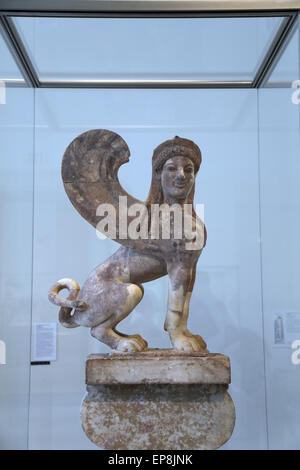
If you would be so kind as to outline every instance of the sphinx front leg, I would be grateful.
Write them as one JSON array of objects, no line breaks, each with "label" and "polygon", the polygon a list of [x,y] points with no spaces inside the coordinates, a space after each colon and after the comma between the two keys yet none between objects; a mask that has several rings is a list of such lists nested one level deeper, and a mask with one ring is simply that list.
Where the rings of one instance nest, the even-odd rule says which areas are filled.
[{"label": "sphinx front leg", "polygon": [[129,352],[141,351],[147,348],[148,344],[140,335],[128,335],[120,333],[115,327],[122,320],[131,313],[131,312],[141,300],[143,296],[143,287],[133,284],[122,284],[122,288],[126,287],[127,291],[127,296],[125,302],[122,296],[121,301],[116,303],[113,314],[108,317],[101,323],[91,328],[91,335],[100,341],[106,344],[111,348],[115,350]]},{"label": "sphinx front leg", "polygon": [[201,349],[201,352],[208,352],[207,348],[207,344],[201,336],[196,334],[192,334],[187,328],[187,323],[189,312],[189,306],[192,293],[192,291],[188,291],[187,294],[184,306],[183,313],[183,320],[182,324],[183,328],[183,334],[186,336],[194,338],[197,342]]},{"label": "sphinx front leg", "polygon": [[191,267],[179,265],[172,265],[168,266],[169,282],[168,309],[165,324],[165,328],[169,333],[172,344],[175,349],[181,350],[187,352],[207,352],[205,341],[198,335],[194,335],[187,330],[187,322],[189,311],[189,304],[195,279],[195,267],[191,269]]}]

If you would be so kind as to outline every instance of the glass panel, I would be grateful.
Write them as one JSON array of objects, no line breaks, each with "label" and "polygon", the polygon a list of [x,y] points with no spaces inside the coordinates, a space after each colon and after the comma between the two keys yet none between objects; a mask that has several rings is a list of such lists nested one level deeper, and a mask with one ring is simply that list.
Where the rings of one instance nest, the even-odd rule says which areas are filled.
[{"label": "glass panel", "polygon": [[1,227],[0,248],[1,267],[0,272],[0,300],[1,304],[0,323],[0,449],[26,449],[28,441],[29,383],[30,371],[31,294],[32,268],[33,167],[33,156],[34,90],[30,88],[19,88],[11,87],[6,89],[5,98],[0,105],[0,190],[1,194],[0,203],[0,223]]},{"label": "glass panel", "polygon": [[[237,411],[235,433],[225,447],[232,449],[262,449],[266,447],[264,375],[261,299],[261,279],[258,202],[259,188],[256,90],[139,90],[37,89],[36,94],[36,136],[34,252],[33,287],[33,323],[57,321],[58,309],[47,300],[48,288],[63,275],[72,277],[82,286],[89,272],[115,252],[120,246],[110,239],[99,240],[94,229],[72,207],[66,195],[61,179],[61,159],[66,147],[76,136],[89,129],[99,128],[110,129],[120,134],[128,143],[131,153],[130,161],[120,168],[120,182],[129,193],[143,201],[147,196],[151,180],[151,159],[154,148],[160,143],[176,135],[194,140],[202,149],[203,161],[197,178],[195,202],[205,204],[205,221],[208,231],[208,242],[198,263],[195,288],[192,296],[189,323],[190,331],[203,335],[211,351],[223,353],[231,357],[233,379],[230,389]],[[85,356],[91,353],[109,351],[108,347],[92,338],[87,327],[68,330],[58,324],[58,358],[50,367],[33,367],[31,378],[30,449],[91,449],[95,447],[86,437],[80,425],[79,408],[85,391],[84,380]],[[139,334],[147,339],[150,347],[170,347],[169,337],[163,330],[167,300],[168,280],[166,276],[144,285],[145,296],[133,313],[121,322],[119,330],[127,334]]]},{"label": "glass panel", "polygon": [[182,79],[212,81],[252,80],[259,64],[262,59],[282,20],[279,16],[262,18],[184,18],[135,19],[99,18],[14,18],[15,24],[29,52],[41,80],[100,80],[161,79],[165,80]]},{"label": "glass panel", "polygon": [[25,82],[20,71],[15,62],[1,34],[1,29],[0,31],[0,80],[5,82],[7,84],[12,83],[16,83],[25,84]]},{"label": "glass panel", "polygon": [[[299,247],[300,231],[299,213],[300,209],[300,187],[299,183],[300,165],[299,116],[299,90],[280,87],[270,89],[258,89],[259,105],[260,175],[261,185],[260,195],[261,205],[262,273],[265,349],[266,383],[268,417],[268,439],[270,448],[282,450],[299,449],[300,437],[300,425],[299,390],[300,386],[299,363],[299,343],[295,342],[300,340],[300,293],[299,289],[300,277],[300,251]],[[271,78],[272,82],[276,80],[299,80],[299,57],[298,30],[279,62]]]}]

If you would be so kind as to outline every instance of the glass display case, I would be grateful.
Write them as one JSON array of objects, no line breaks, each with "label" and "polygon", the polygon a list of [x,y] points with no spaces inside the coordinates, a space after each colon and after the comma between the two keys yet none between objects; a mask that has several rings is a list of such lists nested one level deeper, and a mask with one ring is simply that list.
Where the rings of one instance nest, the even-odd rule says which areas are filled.
[{"label": "glass display case", "polygon": [[[230,391],[236,410],[236,425],[232,436],[222,449],[300,449],[299,371],[300,367],[300,188],[299,93],[300,81],[298,2],[276,2],[279,7],[271,9],[252,1],[247,9],[238,8],[238,2],[224,2],[224,10],[205,11],[199,1],[195,7],[174,6],[174,2],[151,2],[153,10],[147,11],[143,1],[136,7],[106,9],[99,1],[99,12],[90,7],[76,11],[54,7],[20,9],[17,2],[0,2],[0,187],[1,191],[0,284],[1,299],[0,330],[0,449],[95,449],[81,429],[79,410],[84,390],[85,357],[92,352],[107,352],[108,348],[91,337],[87,328],[66,330],[58,323],[57,310],[47,301],[48,289],[56,279],[72,276],[81,285],[91,270],[116,250],[116,242],[99,238],[95,231],[72,207],[65,193],[61,175],[61,162],[65,149],[76,136],[90,129],[110,129],[123,137],[131,150],[130,162],[120,168],[119,178],[125,190],[142,200],[146,199],[151,180],[151,159],[154,147],[177,135],[193,140],[202,150],[202,163],[196,187],[195,202],[202,204],[207,232],[207,244],[197,266],[197,276],[190,309],[190,327],[205,337],[210,350],[230,356],[232,373]],[[144,298],[132,315],[122,321],[123,331],[141,333],[153,348],[171,346],[163,328],[167,299],[167,277],[146,284]],[[40,329],[44,326],[52,338],[46,335],[41,347]]]}]

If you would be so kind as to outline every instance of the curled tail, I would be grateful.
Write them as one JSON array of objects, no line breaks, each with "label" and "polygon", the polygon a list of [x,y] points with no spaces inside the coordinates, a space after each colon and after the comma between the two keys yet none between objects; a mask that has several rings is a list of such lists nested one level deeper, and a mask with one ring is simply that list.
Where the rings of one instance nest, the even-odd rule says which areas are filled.
[{"label": "curled tail", "polygon": [[[76,300],[79,293],[80,289],[79,285],[72,279],[65,278],[60,280],[51,287],[49,291],[48,297],[51,302],[61,307],[59,313],[59,320],[61,324],[65,327],[70,328],[74,328],[80,326],[80,325],[76,323],[71,315],[72,309],[76,309],[81,311],[87,309],[88,305],[84,301]],[[60,297],[58,294],[61,290],[66,288],[69,290],[69,294],[67,298]]]}]

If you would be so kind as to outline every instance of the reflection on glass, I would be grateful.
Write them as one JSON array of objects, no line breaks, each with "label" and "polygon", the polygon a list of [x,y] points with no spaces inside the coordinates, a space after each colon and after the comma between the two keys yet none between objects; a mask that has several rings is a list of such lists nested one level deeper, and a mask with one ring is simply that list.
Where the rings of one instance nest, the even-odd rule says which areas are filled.
[{"label": "reflection on glass", "polygon": [[14,18],[17,29],[29,52],[41,80],[177,80],[228,81],[236,80],[249,81],[253,79],[258,66],[280,26],[283,17],[235,18],[24,18]]},{"label": "reflection on glass", "polygon": [[13,84],[17,84],[17,83],[26,85],[25,82],[6,44],[1,34],[1,29],[0,31],[0,80],[8,84],[12,83]]},{"label": "reflection on glass", "polygon": [[265,85],[267,87],[291,87],[292,81],[300,79],[299,72],[299,60],[298,56],[299,40],[299,28],[295,28],[289,39],[289,41],[281,56],[279,60],[268,79]]}]

